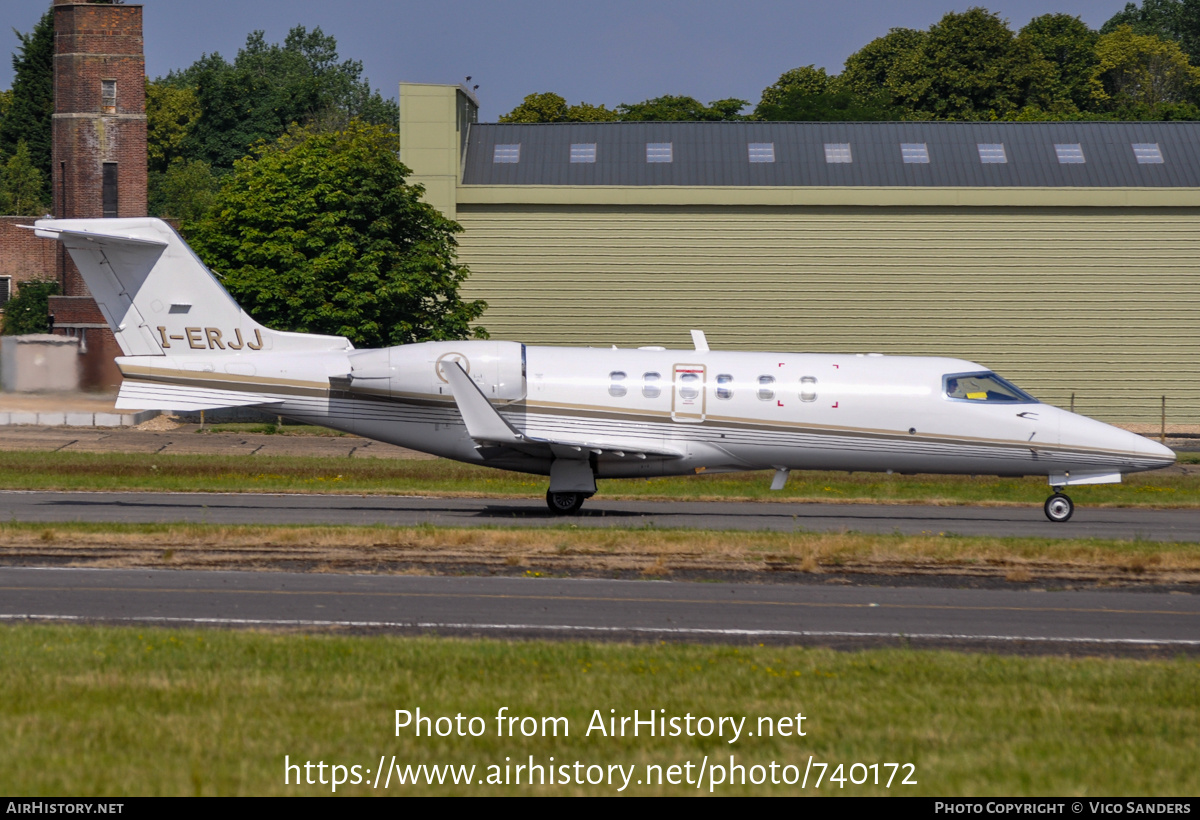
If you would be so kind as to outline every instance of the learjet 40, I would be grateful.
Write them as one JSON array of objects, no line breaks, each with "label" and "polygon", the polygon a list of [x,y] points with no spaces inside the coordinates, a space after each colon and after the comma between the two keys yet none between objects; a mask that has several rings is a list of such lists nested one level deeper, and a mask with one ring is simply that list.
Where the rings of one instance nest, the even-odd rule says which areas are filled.
[{"label": "learjet 40", "polygon": [[152,218],[36,221],[36,235],[64,243],[125,354],[115,360],[124,377],[116,406],[125,409],[195,410],[247,407],[472,464],[549,476],[547,505],[554,514],[575,513],[596,490],[596,478],[631,478],[774,469],[772,489],[781,490],[793,469],[1047,477],[1053,492],[1043,507],[1050,521],[1066,522],[1074,511],[1066,486],[1120,482],[1124,474],[1166,467],[1176,460],[1173,451],[1139,435],[1040,402],[982,365],[954,358],[711,351],[702,332],[693,331],[694,350],[547,347],[483,340],[416,343],[359,351],[344,337],[286,332],[266,328],[247,315],[171,226]]}]

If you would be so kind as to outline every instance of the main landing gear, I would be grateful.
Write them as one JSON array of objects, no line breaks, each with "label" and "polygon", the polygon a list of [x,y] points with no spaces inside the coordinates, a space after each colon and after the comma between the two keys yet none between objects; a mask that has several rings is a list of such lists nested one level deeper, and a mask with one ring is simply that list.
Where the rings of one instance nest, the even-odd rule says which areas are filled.
[{"label": "main landing gear", "polygon": [[1074,503],[1069,497],[1061,492],[1062,487],[1054,487],[1054,494],[1045,502],[1044,509],[1046,515],[1049,520],[1056,523],[1066,522],[1070,519],[1074,511]]},{"label": "main landing gear", "polygon": [[580,492],[552,492],[548,490],[546,494],[546,503],[551,513],[555,515],[571,515],[577,513],[581,508],[588,495]]}]

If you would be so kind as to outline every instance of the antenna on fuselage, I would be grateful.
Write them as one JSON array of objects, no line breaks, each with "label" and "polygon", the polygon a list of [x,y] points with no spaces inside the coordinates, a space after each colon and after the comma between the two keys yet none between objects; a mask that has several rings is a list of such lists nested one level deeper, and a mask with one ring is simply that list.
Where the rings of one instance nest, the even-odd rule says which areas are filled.
[{"label": "antenna on fuselage", "polygon": [[697,352],[708,352],[710,349],[706,337],[705,332],[701,330],[693,329],[690,331],[694,346],[694,347]]}]

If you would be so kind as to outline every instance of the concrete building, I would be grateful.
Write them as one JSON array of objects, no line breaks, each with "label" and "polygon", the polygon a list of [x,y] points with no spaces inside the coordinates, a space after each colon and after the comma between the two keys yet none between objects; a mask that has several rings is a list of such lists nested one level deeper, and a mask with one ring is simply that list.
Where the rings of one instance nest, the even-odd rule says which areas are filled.
[{"label": "concrete building", "polygon": [[1200,123],[705,123],[477,124],[474,98],[462,87],[401,84],[400,154],[433,205],[461,224],[460,259],[473,271],[464,294],[490,303],[482,322],[494,337],[540,344],[690,346],[689,328],[704,328],[714,348],[959,356],[987,364],[1048,402],[1116,422],[1158,422],[1165,396],[1169,424],[1200,423]]}]

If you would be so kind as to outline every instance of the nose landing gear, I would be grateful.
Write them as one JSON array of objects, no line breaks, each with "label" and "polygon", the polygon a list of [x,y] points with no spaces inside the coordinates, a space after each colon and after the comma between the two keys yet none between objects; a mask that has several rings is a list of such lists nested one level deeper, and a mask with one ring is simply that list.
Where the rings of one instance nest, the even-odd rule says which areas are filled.
[{"label": "nose landing gear", "polygon": [[1045,501],[1044,510],[1045,514],[1050,521],[1060,523],[1068,521],[1074,513],[1074,503],[1069,497],[1061,492],[1061,487],[1055,487],[1053,495]]}]

